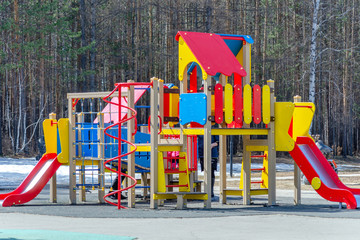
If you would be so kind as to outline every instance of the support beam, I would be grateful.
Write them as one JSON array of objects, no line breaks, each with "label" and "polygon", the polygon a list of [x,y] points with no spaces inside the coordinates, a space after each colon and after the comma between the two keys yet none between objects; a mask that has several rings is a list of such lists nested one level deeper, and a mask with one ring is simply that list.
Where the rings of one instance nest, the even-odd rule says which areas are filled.
[{"label": "support beam", "polygon": [[[204,187],[205,193],[209,194],[208,195],[208,199],[204,202],[204,208],[211,208],[211,170],[212,172],[211,165],[211,123],[212,122],[207,119],[206,124],[204,126],[204,137],[203,141],[204,149]],[[204,81],[204,93],[206,94],[207,98],[207,118],[211,115],[211,91],[208,90],[208,87],[211,86],[211,76],[207,76],[209,77]]]},{"label": "support beam", "polygon": [[[268,191],[268,204],[269,206],[276,205],[276,160],[275,139],[275,122],[271,120],[269,124],[268,123],[268,127],[270,130],[268,136],[268,184],[269,182]],[[273,88],[274,90],[274,81],[272,80],[268,80],[267,82],[270,88],[270,113],[271,119],[274,119],[274,114],[275,98]]]},{"label": "support beam", "polygon": [[[134,153],[127,156],[128,160],[128,175],[134,177],[135,179],[135,155]],[[127,121],[127,140],[132,143],[134,143],[134,139],[132,135],[134,131],[135,123],[134,119]],[[134,208],[135,206],[135,187],[128,189],[128,207],[130,208]],[[128,90],[128,107],[133,109],[135,108],[134,99],[134,86],[130,86]],[[127,118],[130,118],[133,114],[132,110],[128,110],[127,114]],[[131,152],[131,146],[129,143],[127,152]],[[134,81],[129,79],[128,83],[133,83]],[[133,180],[128,180],[131,181]]]},{"label": "support beam", "polygon": [[[301,203],[301,171],[297,164],[296,164],[294,160],[294,205],[300,205]],[[299,95],[295,96],[294,97],[294,102],[301,102],[301,96],[297,96]],[[295,141],[297,140],[295,139],[294,139]]]},{"label": "support beam", "polygon": [[150,192],[150,209],[158,209],[158,201],[154,197],[155,193],[157,193],[158,189],[158,84],[158,78],[152,78],[151,80],[153,84],[151,91],[151,100],[150,104],[151,108],[151,123],[150,121],[151,137],[150,139],[151,143],[151,168],[150,181],[151,185]]},{"label": "support beam", "polygon": [[69,200],[70,204],[76,204],[76,164],[75,155],[76,151],[75,140],[75,117],[74,110],[72,104],[72,102],[74,98],[68,96],[68,101],[69,121]]},{"label": "support beam", "polygon": [[[57,203],[57,190],[56,181],[57,183],[56,171],[53,176],[50,180],[50,202],[53,203]],[[49,115],[49,119],[52,119],[56,121],[56,114],[54,113],[50,113]]]}]

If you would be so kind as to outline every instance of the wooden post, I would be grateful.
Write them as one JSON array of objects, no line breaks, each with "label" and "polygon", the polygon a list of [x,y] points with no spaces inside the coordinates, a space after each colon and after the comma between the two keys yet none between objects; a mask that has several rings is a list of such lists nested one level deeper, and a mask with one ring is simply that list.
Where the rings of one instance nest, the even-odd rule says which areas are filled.
[{"label": "wooden post", "polygon": [[246,205],[250,205],[251,203],[251,197],[250,193],[251,189],[251,157],[250,154],[252,153],[246,150],[246,146],[249,145],[250,140],[250,136],[246,135],[243,135],[243,156],[242,163],[243,165],[241,174],[243,178],[243,204]]},{"label": "wooden post", "polygon": [[275,102],[274,89],[274,81],[272,80],[268,80],[267,82],[270,88],[270,117],[271,119],[269,124],[268,125],[269,130],[268,137],[268,192],[268,205],[276,205],[276,160],[275,139],[275,132],[274,111]]},{"label": "wooden post", "polygon": [[[85,165],[82,164],[80,167],[79,178],[79,184],[84,186],[82,186],[80,187],[79,196],[79,201],[85,202],[86,200],[86,191],[85,182],[86,184],[85,177]],[[81,157],[82,160],[84,160],[84,156],[82,156],[82,150],[83,146],[81,134],[83,126],[80,124],[79,123],[79,128],[77,129],[78,133],[78,140],[80,140],[80,144],[78,146],[78,152]],[[79,113],[77,116],[77,122],[80,123],[84,123],[84,113]]]},{"label": "wooden post", "polygon": [[[250,139],[250,136],[243,136],[243,158],[242,162],[243,166],[243,172],[242,172],[244,184],[243,185],[243,204],[248,206],[251,202],[250,190],[251,186],[251,168],[250,170],[251,163],[251,159],[250,152],[246,151],[246,147],[249,143]],[[243,85],[250,84],[251,80],[251,44],[246,43],[243,47],[243,66],[247,74],[243,79]],[[244,123],[244,128],[249,128],[249,125],[245,124]]]},{"label": "wooden post", "polygon": [[[181,151],[183,152],[187,152],[187,137],[188,136],[184,135],[184,129],[186,129],[188,127],[180,124],[180,140],[179,140],[182,145],[182,147]],[[182,93],[187,93],[188,89],[188,79],[187,70],[185,67],[183,74],[183,79],[184,80],[180,81],[180,97]],[[177,201],[178,201],[177,205],[179,206],[186,207],[187,203],[187,200],[185,199],[181,199],[178,197],[177,196]],[[192,188],[193,186],[193,182],[192,182],[189,187]],[[189,158],[188,156],[187,161]],[[179,181],[180,183],[180,178]],[[192,178],[191,180],[193,180]]]},{"label": "wooden post", "polygon": [[[211,208],[211,171],[212,173],[211,164],[211,157],[212,159],[211,152],[211,121],[208,120],[210,119],[206,119],[206,123],[204,126],[204,142],[203,140],[204,146],[204,189],[208,196],[208,198],[204,203],[204,208]],[[211,76],[207,76],[209,77],[204,81],[204,93],[206,94],[207,100],[207,118],[212,115],[211,114],[211,91],[208,90],[208,87],[211,86]]]},{"label": "wooden post", "polygon": [[[226,155],[226,135],[222,135],[220,136],[219,137],[219,153],[220,173],[220,192],[219,201],[223,204],[227,203],[226,202],[226,176],[226,164],[227,160]],[[226,80],[224,75],[220,75],[219,83],[223,86],[225,86],[226,82]],[[226,124],[225,123],[218,126],[221,128],[226,128]]]},{"label": "wooden post", "polygon": [[158,201],[154,199],[154,194],[158,193],[158,78],[152,78],[151,80],[153,84],[151,91],[151,104],[150,102],[151,110],[151,139],[150,137],[151,145],[151,165],[150,184],[151,188],[150,189],[150,209],[158,209]]},{"label": "wooden post", "polygon": [[[135,153],[127,156],[128,162],[128,175],[134,177],[135,179]],[[133,119],[127,122],[127,140],[132,143],[134,143],[134,139],[132,135],[134,131],[135,123],[134,119]],[[135,187],[128,189],[128,207],[131,208],[135,207]],[[129,88],[128,95],[128,107],[133,109],[135,108],[134,99],[134,86],[130,86]],[[128,110],[127,117],[130,118],[133,114],[132,110]],[[131,146],[132,145],[128,144],[128,152],[132,151],[131,150]],[[128,83],[133,83],[134,81],[129,79]]]},{"label": "wooden post", "polygon": [[[57,191],[56,180],[57,182],[56,171],[53,176],[50,180],[50,202],[53,203],[57,203]],[[56,119],[56,114],[54,113],[50,113],[49,115],[49,119],[57,120]]]},{"label": "wooden post", "polygon": [[99,157],[98,166],[99,170],[98,177],[99,186],[98,193],[98,199],[99,203],[104,203],[105,187],[105,179],[104,162],[105,158],[104,145],[105,141],[104,140],[104,113],[99,113],[97,114],[99,126],[98,127],[98,142],[99,140],[98,147],[98,159]]},{"label": "wooden post", "polygon": [[68,93],[68,97],[69,127],[69,198],[70,204],[76,204],[76,164],[75,155],[76,151],[75,138],[75,115],[72,104],[73,99]]},{"label": "wooden post", "polygon": [[[294,205],[300,205],[301,203],[301,171],[297,164],[296,164],[294,160]],[[294,102],[301,102],[301,96],[297,96],[299,95],[295,96],[294,97]],[[296,140],[295,138],[294,140]]]}]

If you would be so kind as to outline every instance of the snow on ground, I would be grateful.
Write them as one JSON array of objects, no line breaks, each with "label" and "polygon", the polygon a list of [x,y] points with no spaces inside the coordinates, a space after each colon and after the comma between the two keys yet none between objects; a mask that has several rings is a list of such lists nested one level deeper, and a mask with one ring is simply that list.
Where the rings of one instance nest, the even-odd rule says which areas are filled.
[{"label": "snow on ground", "polygon": [[[25,178],[38,162],[35,158],[23,159],[0,158],[0,188],[5,187],[15,187],[19,185]],[[69,166],[61,166],[57,172],[57,184],[68,184],[69,178]],[[278,172],[289,172],[294,170],[293,164],[279,163],[275,166]],[[86,174],[86,183],[97,183],[97,178],[96,171],[88,171]],[[355,168],[359,170],[360,166],[351,165],[347,164],[338,165],[339,170],[352,170]],[[236,162],[233,166],[233,176],[240,176],[241,168],[241,164]],[[106,179],[105,177],[106,184],[110,184],[114,178],[114,175],[106,174]],[[251,168],[261,168],[262,164],[257,163],[253,163]],[[219,176],[220,167],[218,163],[218,170],[215,175]],[[227,172],[230,173],[230,164],[227,164]],[[203,175],[203,172],[199,171],[199,176]],[[200,169],[200,164],[197,168]]]}]

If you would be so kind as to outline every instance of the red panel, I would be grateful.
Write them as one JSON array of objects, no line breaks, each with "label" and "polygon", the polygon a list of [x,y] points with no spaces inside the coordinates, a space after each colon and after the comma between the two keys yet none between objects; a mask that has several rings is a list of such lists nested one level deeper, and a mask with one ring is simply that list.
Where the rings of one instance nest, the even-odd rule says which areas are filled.
[{"label": "red panel", "polygon": [[259,124],[261,121],[261,87],[258,85],[254,85],[253,90],[253,121],[255,124]]},{"label": "red panel", "polygon": [[293,117],[292,117],[289,128],[288,133],[290,137],[293,137]]},{"label": "red panel", "polygon": [[215,85],[215,89],[214,93],[215,97],[215,122],[219,124],[221,124],[223,121],[223,110],[224,106],[223,93],[223,86],[219,83]]},{"label": "red panel", "polygon": [[242,78],[239,74],[235,73],[234,74],[234,86],[237,85],[242,86]]},{"label": "red panel", "polygon": [[196,65],[193,69],[192,73],[190,75],[190,93],[196,93],[197,91],[197,67]]},{"label": "red panel", "polygon": [[218,35],[213,33],[209,33],[187,32],[179,31],[175,38],[178,42],[180,35],[188,46],[207,74],[213,76],[219,72],[227,76],[231,76],[233,73],[237,73],[242,77],[246,76],[247,73],[235,57],[222,38]]},{"label": "red panel", "polygon": [[242,88],[240,84],[236,84],[234,87],[234,96],[233,94],[234,99],[233,104],[234,102],[234,119],[235,123],[240,124],[240,127],[242,127],[243,121],[243,103]]},{"label": "red panel", "polygon": [[[163,108],[164,117],[169,117],[169,93],[164,93],[164,97]],[[164,88],[169,88],[166,86],[164,86]],[[164,124],[166,124],[169,122],[164,122]]]}]

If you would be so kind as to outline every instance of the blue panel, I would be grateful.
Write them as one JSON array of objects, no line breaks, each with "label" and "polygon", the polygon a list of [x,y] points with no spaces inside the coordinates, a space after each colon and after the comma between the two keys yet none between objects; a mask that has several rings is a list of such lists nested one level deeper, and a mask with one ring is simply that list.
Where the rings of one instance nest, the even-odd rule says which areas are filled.
[{"label": "blue panel", "polygon": [[190,122],[194,122],[198,123],[204,126],[207,120],[207,99],[205,94],[203,93],[185,93],[180,95],[179,110],[179,116],[180,124],[184,125],[190,123]]},{"label": "blue panel", "polygon": [[225,34],[217,34],[221,36],[234,37],[243,37],[246,42],[250,44],[253,44],[254,42],[254,41],[250,35],[241,35]]},{"label": "blue panel", "polygon": [[224,40],[227,45],[234,55],[236,57],[239,52],[241,49],[243,45],[243,41],[235,40],[228,40],[226,39]]},{"label": "blue panel", "polygon": [[61,152],[61,146],[59,133],[59,129],[57,127],[57,154],[60,154]]}]

